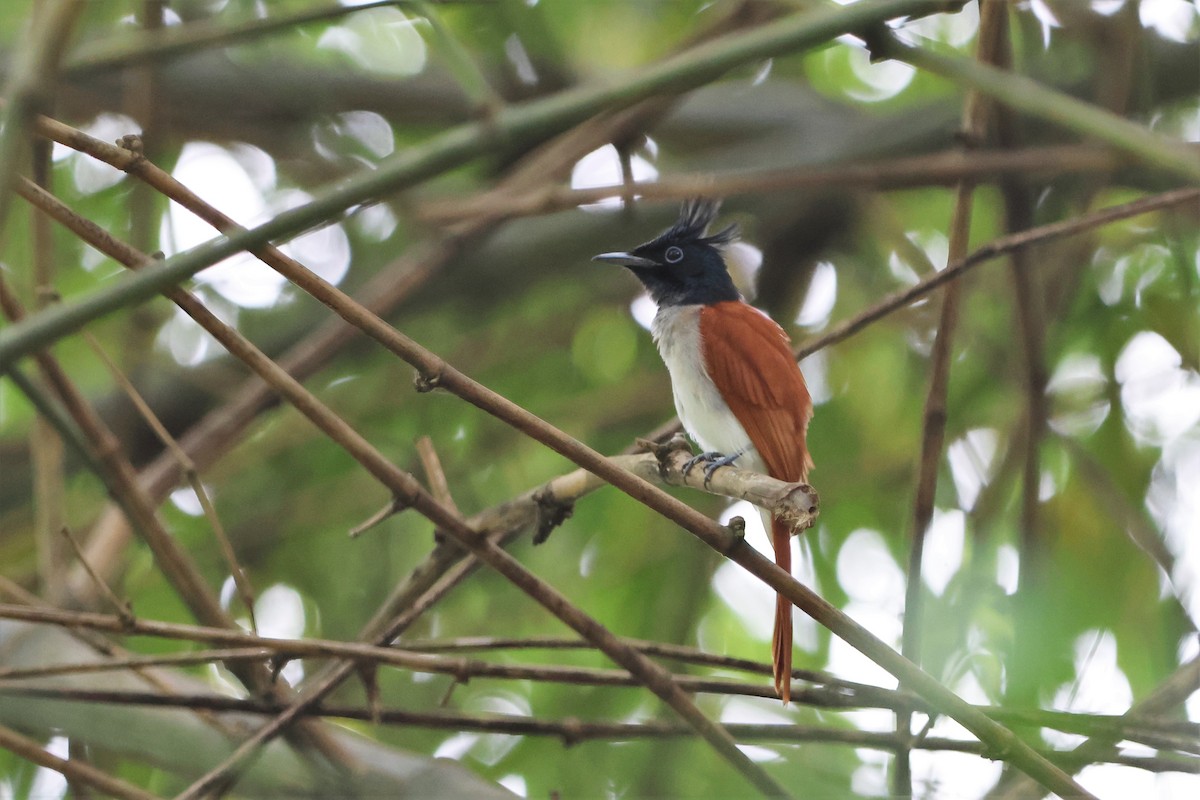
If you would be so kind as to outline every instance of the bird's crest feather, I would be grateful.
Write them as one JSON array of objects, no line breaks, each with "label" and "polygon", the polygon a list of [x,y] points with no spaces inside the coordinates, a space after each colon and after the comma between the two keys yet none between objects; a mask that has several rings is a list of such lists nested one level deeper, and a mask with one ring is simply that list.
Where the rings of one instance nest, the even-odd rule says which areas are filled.
[{"label": "bird's crest feather", "polygon": [[739,234],[738,226],[733,224],[709,236],[705,236],[706,231],[716,217],[720,207],[720,201],[703,198],[692,198],[683,203],[679,216],[675,223],[654,240],[642,246],[647,247],[668,242],[675,243],[697,243],[715,246],[725,245],[737,239]]}]

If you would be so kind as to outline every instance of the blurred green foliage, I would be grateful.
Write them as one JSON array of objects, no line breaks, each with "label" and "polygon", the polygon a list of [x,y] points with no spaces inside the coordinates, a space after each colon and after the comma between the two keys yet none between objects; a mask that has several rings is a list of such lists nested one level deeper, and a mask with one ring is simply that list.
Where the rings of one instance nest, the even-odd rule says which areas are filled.
[{"label": "blurred green foliage", "polygon": [[[872,596],[872,573],[846,586],[846,564],[884,564],[881,580],[906,566],[936,298],[897,312],[804,363],[819,403],[810,434],[823,513],[804,543],[819,592],[899,647],[900,623],[921,625],[925,669],[978,703],[1060,707],[1071,685],[1116,698],[1115,679],[1143,698],[1196,650],[1196,486],[1200,392],[1200,242],[1193,214],[1155,213],[1030,251],[1031,276],[1041,310],[1045,375],[1080,357],[1098,366],[1094,381],[1049,393],[1050,428],[1030,433],[1027,371],[1010,265],[997,261],[970,274],[954,352],[946,441],[968,457],[940,462],[937,509],[962,513],[963,528],[928,554],[949,577],[938,591],[926,586],[920,623],[902,617],[903,596]],[[638,289],[630,277],[589,263],[590,254],[640,242],[672,216],[670,204],[640,204],[631,211],[577,209],[506,223],[434,273],[389,317],[392,324],[473,377],[602,452],[617,452],[673,415],[669,382],[648,335],[629,311]],[[113,82],[123,73],[68,75],[52,111],[86,130],[102,112],[145,132],[157,162],[169,169],[189,140],[259,147],[274,166],[268,201],[371,167],[375,151],[340,115],[350,108],[378,113],[401,150],[463,114],[464,100],[420,11],[401,3],[149,65],[149,112]],[[430,526],[410,511],[351,541],[345,532],[388,501],[385,491],[292,408],[268,410],[203,478],[255,587],[287,586],[300,596],[305,635],[348,640],[433,545]],[[869,60],[849,39],[715,82],[674,111],[634,147],[666,176],[729,162],[769,168],[844,163],[951,148],[963,93],[945,81]],[[943,263],[954,190],[940,186],[887,191],[766,192],[730,198],[725,209],[771,257],[761,271],[793,290],[762,299],[800,342],[826,329]],[[613,489],[589,495],[543,547],[517,542],[515,557],[617,633],[765,660],[769,644],[713,583],[723,559]],[[632,71],[725,24],[734,2],[500,2],[429,4],[499,93],[511,100]],[[306,385],[403,468],[421,474],[412,441],[427,434],[436,446],[457,505],[470,515],[571,470],[571,463],[446,393],[415,394],[409,366],[359,340]],[[518,775],[528,797],[743,797],[744,782],[696,740],[563,743],[544,738],[348,723],[371,738],[418,753],[451,755],[490,781]],[[1200,117],[1196,14],[1175,39],[1141,24],[1131,2],[1111,16],[1081,9],[1057,27],[1022,4],[1011,12],[1015,69],[1097,102],[1110,102],[1123,80],[1146,89],[1119,97],[1131,118],[1195,140]],[[452,678],[385,670],[378,676],[385,706],[604,721],[671,719],[646,691],[479,679],[452,690]],[[172,359],[161,328],[173,312],[160,300],[89,328],[179,433],[231,395],[248,373],[222,354],[186,365]],[[0,382],[0,561],[5,576],[40,592],[27,443],[33,412],[9,382]],[[422,616],[410,637],[566,635],[566,629],[505,580],[483,570]],[[501,146],[495,155],[401,198],[381,198],[398,224],[381,238],[361,216],[340,222],[351,244],[350,290],[438,231],[414,214],[423,200],[482,191],[514,161]],[[879,793],[890,761],[844,745],[754,743],[771,773],[805,798]],[[1030,177],[1015,191],[1039,225],[1162,189],[1169,177],[1124,168],[1113,172]],[[89,349],[75,336],[56,345],[55,356],[112,423],[138,465],[158,451]],[[80,188],[80,156],[58,152],[52,187],[72,208],[118,236],[129,236],[135,182],[127,177],[94,192]],[[287,291],[269,309],[234,308],[239,327],[275,355],[330,317],[325,307]],[[887,729],[890,718],[700,694],[698,704],[717,718]],[[142,545],[131,544],[113,580],[141,617],[192,621]],[[311,2],[168,1],[170,27],[226,25],[313,8]],[[60,230],[54,235],[55,289],[67,300],[94,291],[120,271]],[[229,577],[205,522],[181,499],[163,505],[162,517],[216,590]],[[1012,568],[1022,540],[1022,464],[1032,436],[1039,449],[1035,569],[1020,561],[1021,593]],[[30,213],[14,208],[0,266],[27,303],[32,299]],[[84,536],[106,501],[101,485],[71,460],[62,504],[71,527]],[[76,39],[79,48],[131,32],[135,2],[89,3]],[[837,278],[830,316],[810,329],[792,326],[817,261],[833,264]],[[977,189],[970,241],[976,246],[1006,232],[1005,195],[992,183]],[[920,23],[945,51],[974,53],[971,10]],[[482,656],[514,663],[612,666],[593,651],[510,651]],[[103,765],[126,780],[172,793],[186,782],[127,756]],[[0,796],[28,797],[33,772],[27,763],[0,752]],[[0,52],[11,55],[32,4],[0,4]],[[829,636],[820,630],[797,655],[797,667],[838,670]],[[1081,646],[1111,634],[1120,673],[1096,675]],[[1115,75],[1103,65],[1113,36],[1143,52],[1132,75]],[[829,224],[816,209],[839,215],[828,241],[808,249],[778,247],[805,227]],[[936,767],[915,789],[921,797],[954,797],[960,772]],[[1169,580],[1130,534],[1140,525],[1176,563]],[[849,536],[875,530],[886,547],[867,556],[842,550]],[[1033,121],[1023,122],[1025,145],[1076,140]],[[677,494],[716,517],[726,504],[705,494]],[[156,199],[144,228],[159,238],[168,208]],[[174,651],[170,643],[141,638],[127,643],[138,652]],[[1157,333],[1158,350],[1129,350],[1139,332]],[[746,4],[772,15],[812,3]],[[337,701],[361,701],[361,686],[346,684]],[[1125,706],[1102,703],[1075,709],[1120,714]],[[984,431],[993,448],[972,449],[971,431]],[[521,78],[527,60],[539,80]]]}]

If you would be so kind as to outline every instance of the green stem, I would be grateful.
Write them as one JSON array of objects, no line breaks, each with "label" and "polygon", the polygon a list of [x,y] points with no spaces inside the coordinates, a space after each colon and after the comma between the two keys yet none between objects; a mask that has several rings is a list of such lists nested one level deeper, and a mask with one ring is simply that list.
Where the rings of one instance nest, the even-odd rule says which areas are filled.
[{"label": "green stem", "polygon": [[413,0],[413,10],[422,16],[429,25],[433,39],[448,68],[476,108],[480,111],[488,114],[493,113],[504,105],[503,99],[494,91],[483,72],[475,62],[465,48],[442,22],[426,0]]},{"label": "green stem", "polygon": [[94,75],[101,72],[178,57],[203,49],[241,44],[308,24],[333,20],[346,15],[376,8],[410,4],[411,0],[377,0],[355,6],[334,5],[287,15],[275,15],[231,25],[205,21],[194,22],[178,27],[132,32],[90,43],[79,48],[78,52],[64,64],[64,73],[68,75]]},{"label": "green stem", "polygon": [[870,42],[874,55],[898,60],[988,95],[1010,107],[1094,139],[1105,142],[1146,164],[1153,165],[1193,181],[1200,181],[1200,154],[1183,142],[1158,134],[1143,126],[1106,110],[1045,86],[1029,78],[966,58],[949,56],[906,45],[889,36]]},{"label": "green stem", "polygon": [[55,0],[36,9],[30,20],[30,32],[17,39],[25,45],[19,46],[13,60],[12,73],[2,92],[9,102],[0,111],[0,235],[4,229],[12,197],[10,189],[17,173],[17,166],[34,117],[42,104],[66,43],[83,8],[82,0]]},{"label": "green stem", "polygon": [[624,83],[579,88],[501,110],[488,121],[457,126],[417,147],[396,154],[377,167],[326,191],[312,201],[282,213],[255,228],[206,242],[94,293],[80,301],[53,307],[0,332],[0,372],[14,361],[111,312],[142,301],[237,252],[287,238],[328,221],[349,208],[416,184],[461,164],[493,147],[496,142],[537,141],[602,111],[623,108],[654,94],[687,91],[710,81],[739,65],[815,46],[843,34],[863,30],[888,19],[945,11],[945,0],[880,0],[798,14],[746,33],[717,40],[647,68]]},{"label": "green stem", "polygon": [[55,430],[72,451],[82,459],[88,469],[103,480],[107,482],[107,472],[105,467],[95,456],[84,434],[62,408],[45,394],[40,386],[14,366],[4,373],[26,397],[37,411]]}]

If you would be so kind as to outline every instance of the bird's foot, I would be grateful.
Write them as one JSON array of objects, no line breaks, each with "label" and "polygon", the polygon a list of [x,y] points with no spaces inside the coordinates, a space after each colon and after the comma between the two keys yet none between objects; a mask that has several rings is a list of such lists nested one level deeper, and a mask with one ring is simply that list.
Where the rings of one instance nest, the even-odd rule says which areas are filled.
[{"label": "bird's foot", "polygon": [[716,451],[709,451],[697,454],[687,460],[682,467],[682,472],[685,476],[689,474],[692,468],[697,464],[704,461],[713,461],[724,457],[724,454]]},{"label": "bird's foot", "polygon": [[727,455],[714,451],[699,453],[690,459],[682,466],[682,472],[686,476],[697,463],[706,462],[704,469],[704,484],[706,488],[709,486],[713,473],[720,467],[733,465],[736,459],[743,455],[740,451]]}]

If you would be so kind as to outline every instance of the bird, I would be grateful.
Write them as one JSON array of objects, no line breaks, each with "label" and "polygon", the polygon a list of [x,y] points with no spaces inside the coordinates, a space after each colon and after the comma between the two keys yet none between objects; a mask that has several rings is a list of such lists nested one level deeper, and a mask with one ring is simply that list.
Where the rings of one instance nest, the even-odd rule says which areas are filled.
[{"label": "bird", "polygon": [[[637,277],[658,307],[650,331],[670,375],[674,402],[681,424],[703,451],[685,464],[685,471],[705,460],[706,482],[717,468],[731,464],[789,482],[805,482],[813,465],[807,446],[807,431],[813,408],[811,396],[784,330],[766,314],[745,302],[732,280],[724,256],[728,246],[739,238],[737,225],[731,225],[711,234],[706,233],[719,211],[719,201],[694,198],[683,203],[677,221],[659,236],[626,252],[610,252],[594,256],[593,261],[624,266]],[[792,656],[792,603],[782,595],[777,595],[772,642],[774,689],[785,704],[789,703]],[[787,525],[762,511],[764,526],[769,531],[776,564],[791,575],[790,532]]]}]

